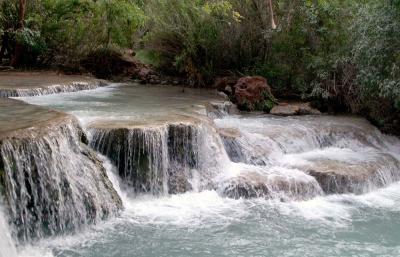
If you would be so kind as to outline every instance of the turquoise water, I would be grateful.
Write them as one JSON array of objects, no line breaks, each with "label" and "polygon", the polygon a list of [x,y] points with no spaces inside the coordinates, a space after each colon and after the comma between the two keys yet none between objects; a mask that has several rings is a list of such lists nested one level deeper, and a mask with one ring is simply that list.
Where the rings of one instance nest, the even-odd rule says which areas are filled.
[{"label": "turquoise water", "polygon": [[[164,256],[304,256],[316,257],[323,256],[400,256],[400,183],[394,181],[382,188],[373,187],[361,195],[348,194],[340,195],[321,195],[307,201],[281,201],[277,199],[230,199],[213,190],[194,191],[178,195],[157,196],[145,195],[132,195],[115,174],[114,167],[107,162],[108,173],[123,199],[125,209],[119,217],[94,226],[83,228],[75,234],[44,239],[29,246],[18,246],[19,256],[76,256],[93,257]],[[247,137],[246,143],[271,151],[261,152],[263,156],[268,155],[266,169],[277,166],[290,170],[299,163],[314,164],[314,160],[332,160],[349,169],[364,168],[364,164],[373,162],[373,158],[386,153],[400,161],[400,145],[397,139],[384,136],[357,118],[344,119],[332,117],[286,118],[276,118],[268,116],[236,116],[215,120],[216,127],[235,128]],[[143,120],[162,119],[173,114],[201,113],[205,102],[210,100],[206,93],[191,92],[176,98],[176,93],[168,95],[158,88],[128,87],[112,87],[85,92],[25,98],[28,102],[60,109],[76,115],[83,124],[105,119],[126,119]],[[314,139],[321,135],[336,133],[335,141],[329,146],[318,145]],[[358,130],[369,136],[365,137],[350,135]],[[390,163],[382,163],[380,169],[392,168]],[[237,164],[228,163],[221,166],[227,168]],[[335,125],[339,131],[326,130]]]}]

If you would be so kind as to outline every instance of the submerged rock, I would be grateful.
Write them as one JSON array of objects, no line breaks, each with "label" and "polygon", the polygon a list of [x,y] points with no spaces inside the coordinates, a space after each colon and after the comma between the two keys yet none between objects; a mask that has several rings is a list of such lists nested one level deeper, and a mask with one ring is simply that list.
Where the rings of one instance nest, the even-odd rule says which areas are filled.
[{"label": "submerged rock", "polygon": [[7,125],[0,121],[0,188],[9,209],[10,222],[14,225],[17,236],[23,241],[71,231],[77,229],[84,224],[90,224],[114,214],[123,207],[121,200],[108,178],[102,163],[92,151],[86,145],[81,142],[84,134],[77,121],[71,116],[58,112],[26,104],[19,101],[3,98],[0,102],[1,118],[11,123]]},{"label": "submerged rock", "polygon": [[382,154],[371,159],[360,162],[355,162],[351,163],[329,159],[312,161],[314,162],[302,168],[307,171],[308,174],[314,177],[318,181],[325,193],[332,194],[337,194],[350,193],[361,194],[369,192],[373,190],[390,184],[399,180],[400,178],[400,161],[388,154]]},{"label": "submerged rock", "polygon": [[212,119],[225,117],[226,116],[232,115],[239,114],[239,110],[237,109],[236,105],[229,101],[220,102],[222,101],[218,102],[211,102],[206,105],[206,109],[208,117],[212,118]]},{"label": "submerged rock", "polygon": [[320,111],[312,107],[310,103],[309,102],[303,103],[299,102],[301,103],[279,103],[281,104],[275,106],[271,109],[270,113],[274,115],[286,116],[301,115],[320,115],[321,113]]}]

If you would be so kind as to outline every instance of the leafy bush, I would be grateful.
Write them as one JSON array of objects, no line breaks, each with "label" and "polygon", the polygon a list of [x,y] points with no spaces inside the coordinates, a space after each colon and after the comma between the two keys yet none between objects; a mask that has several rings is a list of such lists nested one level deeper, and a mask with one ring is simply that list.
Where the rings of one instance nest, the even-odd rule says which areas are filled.
[{"label": "leafy bush", "polygon": [[137,6],[133,0],[100,0],[96,1],[88,0],[52,0],[28,1],[27,11],[25,19],[25,28],[19,31],[18,24],[18,1],[14,0],[1,1],[2,8],[0,11],[0,32],[5,34],[5,31],[13,35],[13,44],[15,44],[16,40],[21,41],[29,51],[36,54],[40,53],[40,57],[41,62],[51,65],[78,66],[82,57],[98,48],[128,48],[133,46],[135,32],[143,23],[145,19],[143,11]]},{"label": "leafy bush", "polygon": [[152,18],[149,26],[151,31],[146,35],[145,42],[146,48],[155,53],[160,61],[159,65],[161,69],[171,72],[186,73],[193,82],[208,83],[217,70],[221,68],[221,64],[224,60],[221,56],[220,52],[223,47],[221,40],[222,36],[221,32],[225,26],[237,21],[237,17],[232,9],[232,5],[227,1],[220,0],[216,1],[168,0],[151,0],[146,7],[146,13]]}]

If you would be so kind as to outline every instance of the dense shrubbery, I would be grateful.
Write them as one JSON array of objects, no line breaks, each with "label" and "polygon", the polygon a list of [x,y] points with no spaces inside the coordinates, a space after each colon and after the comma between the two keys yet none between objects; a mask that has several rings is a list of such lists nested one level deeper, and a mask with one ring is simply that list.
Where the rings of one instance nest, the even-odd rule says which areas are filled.
[{"label": "dense shrubbery", "polygon": [[9,52],[13,53],[18,42],[23,46],[23,56],[29,56],[31,60],[27,62],[21,59],[18,64],[31,66],[40,64],[78,67],[81,59],[88,53],[100,48],[132,48],[136,30],[145,20],[144,12],[131,0],[100,0],[96,1],[88,0],[49,0],[27,1],[23,27],[19,23],[19,0],[0,0],[0,33],[9,37]]},{"label": "dense shrubbery", "polygon": [[[33,65],[44,64],[79,68],[83,62],[90,67],[90,62],[103,62],[102,52],[113,58],[121,49],[132,48],[140,53],[138,57],[156,65],[160,71],[186,76],[195,85],[210,85],[216,76],[234,73],[265,76],[278,96],[310,98],[342,110],[365,114],[381,126],[399,120],[400,98],[400,0],[328,0],[273,0],[274,17],[278,27],[273,29],[267,0],[64,0],[45,0],[27,1],[23,27],[19,22],[18,0],[0,0],[0,32],[2,36],[2,46],[7,41],[8,48],[0,53],[0,57],[8,53],[7,59],[12,59],[11,55],[21,47],[25,53],[20,59],[21,64]],[[104,69],[112,71],[112,64],[106,62]],[[88,56],[89,60],[82,62]]]}]

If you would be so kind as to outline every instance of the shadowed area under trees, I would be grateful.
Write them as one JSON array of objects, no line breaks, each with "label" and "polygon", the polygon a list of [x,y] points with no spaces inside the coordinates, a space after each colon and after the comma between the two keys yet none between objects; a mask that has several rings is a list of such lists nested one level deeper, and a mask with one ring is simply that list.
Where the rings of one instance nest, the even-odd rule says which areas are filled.
[{"label": "shadowed area under trees", "polygon": [[144,62],[163,74],[184,77],[189,84],[205,87],[213,85],[215,77],[228,76],[259,75],[266,78],[274,94],[278,97],[312,99],[322,110],[350,112],[365,115],[385,131],[399,134],[400,128],[400,0],[364,1],[337,0],[182,0],[0,0],[0,33],[1,37],[0,60],[3,66],[27,69],[59,69],[70,73],[91,72],[98,76],[109,77],[120,71],[128,62]]}]

